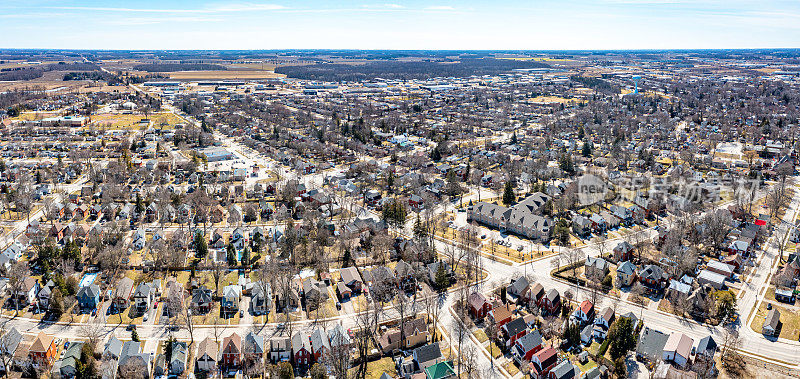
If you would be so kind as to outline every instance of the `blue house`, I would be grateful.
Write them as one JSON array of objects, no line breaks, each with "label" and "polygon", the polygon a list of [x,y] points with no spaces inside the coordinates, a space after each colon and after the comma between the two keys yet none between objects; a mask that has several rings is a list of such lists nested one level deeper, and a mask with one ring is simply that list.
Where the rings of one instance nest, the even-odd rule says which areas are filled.
[{"label": "blue house", "polygon": [[76,296],[78,302],[81,310],[85,312],[90,312],[96,309],[100,301],[100,295],[101,291],[99,286],[96,284],[91,285],[80,288]]}]

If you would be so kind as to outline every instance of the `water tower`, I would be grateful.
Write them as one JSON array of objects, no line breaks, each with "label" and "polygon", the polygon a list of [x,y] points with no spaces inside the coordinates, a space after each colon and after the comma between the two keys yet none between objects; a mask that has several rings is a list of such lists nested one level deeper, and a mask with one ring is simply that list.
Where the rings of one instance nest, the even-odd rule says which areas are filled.
[{"label": "water tower", "polygon": [[637,95],[638,93],[638,83],[641,79],[641,77],[639,76],[634,76],[630,79],[633,81],[635,87],[634,94]]}]

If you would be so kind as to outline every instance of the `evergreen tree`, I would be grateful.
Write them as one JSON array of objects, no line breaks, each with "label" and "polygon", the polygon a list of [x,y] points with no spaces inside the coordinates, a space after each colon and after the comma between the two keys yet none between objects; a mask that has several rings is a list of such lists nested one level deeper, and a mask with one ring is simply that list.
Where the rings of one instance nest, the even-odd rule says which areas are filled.
[{"label": "evergreen tree", "polygon": [[237,264],[236,251],[232,243],[227,244],[226,253],[227,262],[229,266],[234,266]]},{"label": "evergreen tree", "polygon": [[280,379],[294,379],[295,375],[294,374],[292,365],[288,362],[281,362],[278,366],[278,373],[277,377]]},{"label": "evergreen tree", "polygon": [[347,248],[345,248],[344,252],[342,257],[343,267],[349,267],[351,259],[352,259],[350,250]]},{"label": "evergreen tree", "polygon": [[574,165],[570,154],[565,152],[563,155],[562,153],[559,163],[560,168],[565,172],[569,174],[573,174],[575,171]]},{"label": "evergreen tree", "polygon": [[431,159],[436,162],[440,161],[442,159],[442,155],[438,147],[438,145],[431,153]]},{"label": "evergreen tree", "polygon": [[502,196],[502,200],[504,204],[509,205],[513,203],[516,199],[513,188],[510,181],[506,181],[504,191]]},{"label": "evergreen tree", "polygon": [[64,302],[62,293],[59,288],[54,288],[51,293],[51,296],[49,300],[49,310],[50,312],[56,320],[60,318],[63,313],[64,309]]},{"label": "evergreen tree", "polygon": [[449,285],[449,279],[446,272],[444,267],[444,263],[440,261],[435,275],[435,280],[437,288],[441,291],[445,290]]},{"label": "evergreen tree", "polygon": [[387,178],[387,192],[391,194],[393,193],[393,189],[395,181],[394,171],[389,171]]},{"label": "evergreen tree", "polygon": [[207,243],[205,239],[201,233],[195,233],[194,244],[196,257],[203,259],[208,253],[208,248]]},{"label": "evergreen tree", "polygon": [[241,263],[244,265],[249,265],[250,260],[251,256],[250,258],[251,253],[249,248],[247,247],[244,248],[241,259]]},{"label": "evergreen tree", "polygon": [[582,151],[581,152],[582,156],[588,158],[592,156],[592,145],[590,141],[585,141],[582,147]]},{"label": "evergreen tree", "polygon": [[610,328],[608,336],[611,345],[609,353],[613,360],[624,356],[627,352],[635,347],[636,341],[635,333],[632,322],[629,318],[618,318]]},{"label": "evergreen tree", "polygon": [[419,240],[421,240],[428,236],[427,235],[427,230],[421,221],[420,215],[418,214],[417,214],[413,228],[413,236]]},{"label": "evergreen tree", "polygon": [[136,197],[136,203],[135,208],[137,213],[141,213],[144,212],[145,209],[143,201],[141,197],[140,193],[137,192]]},{"label": "evergreen tree", "polygon": [[517,144],[518,142],[518,138],[515,130],[512,134],[511,140],[511,144]]}]

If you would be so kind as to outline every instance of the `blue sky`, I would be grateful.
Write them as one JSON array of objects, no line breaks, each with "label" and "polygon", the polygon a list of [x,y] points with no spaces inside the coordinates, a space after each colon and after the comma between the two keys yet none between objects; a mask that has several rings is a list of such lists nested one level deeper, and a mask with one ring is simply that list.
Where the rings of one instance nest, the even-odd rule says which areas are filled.
[{"label": "blue sky", "polygon": [[287,48],[374,49],[638,49],[800,47],[800,0],[593,0],[463,1],[441,0],[415,1],[354,1],[350,0],[286,1],[149,0],[109,1],[0,0],[0,48],[147,49],[283,49]]}]

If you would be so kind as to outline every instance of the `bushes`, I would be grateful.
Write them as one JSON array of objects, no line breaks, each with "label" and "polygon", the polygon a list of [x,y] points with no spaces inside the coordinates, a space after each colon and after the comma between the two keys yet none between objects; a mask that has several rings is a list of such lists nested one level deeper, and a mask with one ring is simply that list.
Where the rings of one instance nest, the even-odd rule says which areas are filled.
[{"label": "bushes", "polygon": [[613,284],[613,278],[611,274],[609,274],[602,280],[601,285],[605,288],[611,288]]},{"label": "bushes", "polygon": [[597,355],[599,357],[604,356],[609,347],[610,343],[610,339],[606,338],[600,346],[598,350]]},{"label": "bushes", "polygon": [[581,286],[585,286],[587,282],[583,279],[577,278],[570,276],[563,275],[562,273],[566,271],[571,270],[574,268],[582,267],[585,263],[585,261],[581,261],[568,265],[564,266],[556,270],[552,271],[553,276],[567,281],[571,283],[576,283]]}]

